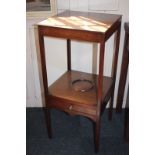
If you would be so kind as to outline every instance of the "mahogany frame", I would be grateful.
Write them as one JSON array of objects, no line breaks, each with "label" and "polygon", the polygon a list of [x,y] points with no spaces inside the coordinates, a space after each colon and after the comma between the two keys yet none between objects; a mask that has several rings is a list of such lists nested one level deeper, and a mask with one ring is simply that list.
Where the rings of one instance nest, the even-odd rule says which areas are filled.
[{"label": "mahogany frame", "polygon": [[[81,111],[76,112],[74,111],[72,112],[68,110],[67,112],[72,115],[76,115],[76,114],[85,116],[89,118],[94,122],[95,140],[95,151],[98,152],[99,150],[100,125],[101,119],[101,115],[103,112],[110,98],[111,98],[109,112],[109,119],[113,118],[112,117],[112,112],[114,96],[114,92],[116,76],[119,47],[120,40],[121,20],[121,15],[116,22],[104,33],[102,33],[87,31],[75,30],[71,29],[59,28],[47,26],[38,25],[39,43],[40,47],[41,65],[43,81],[44,90],[45,98],[46,105],[45,110],[47,124],[48,134],[50,138],[52,137],[51,124],[50,114],[49,109],[54,108],[56,108],[62,110],[65,108],[61,106],[56,106],[57,102],[57,98],[55,98],[49,99],[48,85],[47,76],[46,64],[45,53],[44,40],[44,36],[63,38],[67,39],[67,67],[68,71],[71,71],[71,40],[73,39],[82,41],[86,41],[95,42],[100,44],[99,68],[99,69],[97,93],[97,98],[98,100],[97,105],[95,109],[95,114],[93,110],[89,109],[89,113],[85,114]],[[115,52],[113,58],[112,72],[113,84],[111,88],[108,92],[107,98],[103,101],[102,100],[102,87],[104,86],[103,79],[104,60],[105,48],[105,42],[115,33],[116,33],[115,38]],[[61,99],[62,102],[64,102],[64,106],[68,104],[65,100]],[[53,102],[53,104],[50,103]],[[80,34],[82,33],[83,35]]]}]

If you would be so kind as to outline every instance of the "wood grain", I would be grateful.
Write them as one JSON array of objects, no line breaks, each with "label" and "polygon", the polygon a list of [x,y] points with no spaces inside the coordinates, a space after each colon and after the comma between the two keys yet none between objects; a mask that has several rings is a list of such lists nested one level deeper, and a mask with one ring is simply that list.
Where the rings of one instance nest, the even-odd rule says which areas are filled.
[{"label": "wood grain", "polygon": [[[75,71],[71,70],[73,71],[68,71],[65,73],[48,88],[49,92],[49,96],[52,96],[65,99],[68,100],[78,103],[80,105],[86,104],[87,105],[93,105],[93,106],[97,105],[97,93],[96,88],[97,90],[97,86],[96,84],[98,80],[98,76],[94,74],[85,73],[83,72]],[[95,85],[93,89],[87,92],[79,92],[74,90],[72,86],[72,81],[76,80],[77,79],[81,79],[79,78],[83,78],[91,80],[94,84]],[[112,87],[112,82],[113,82],[112,78],[108,77],[103,77],[102,75],[103,82],[104,88],[103,86],[102,95],[102,100],[103,102],[105,98],[109,89]]]},{"label": "wood grain", "polygon": [[[67,11],[62,13],[57,16],[48,18],[48,19],[38,24],[38,25],[41,61],[42,69],[43,81],[45,93],[46,108],[50,109],[54,108],[68,113],[71,115],[81,115],[90,118],[94,122],[95,144],[95,151],[98,152],[99,150],[100,134],[100,124],[101,116],[110,98],[112,98],[113,103],[113,98],[117,64],[119,48],[120,33],[121,19],[121,15],[117,15],[98,13],[91,13],[71,11]],[[47,79],[46,64],[45,55],[44,42],[43,37],[45,36],[63,38],[67,39],[67,71],[50,86],[47,86]],[[99,75],[93,74],[77,71],[73,71],[71,67],[71,40],[76,40],[94,42],[100,43],[99,68]],[[117,32],[116,38],[115,51],[113,61],[112,74],[112,78],[103,76],[104,64],[105,43],[108,39],[114,32]],[[76,91],[72,86],[73,81],[80,79],[86,79],[92,81],[94,87],[88,91],[84,92]],[[48,132],[51,136],[49,122],[50,118],[49,113],[46,115],[48,122]],[[110,117],[113,110],[110,110]]]}]

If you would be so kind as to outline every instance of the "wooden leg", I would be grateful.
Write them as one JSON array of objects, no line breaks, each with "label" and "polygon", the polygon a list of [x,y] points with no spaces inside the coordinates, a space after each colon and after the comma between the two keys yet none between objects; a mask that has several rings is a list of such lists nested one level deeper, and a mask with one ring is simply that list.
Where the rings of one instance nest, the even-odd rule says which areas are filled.
[{"label": "wooden leg", "polygon": [[71,69],[71,40],[69,39],[67,39],[67,67],[70,72]]},{"label": "wooden leg", "polygon": [[121,113],[122,111],[122,107],[124,94],[126,82],[128,70],[129,58],[129,51],[128,47],[129,41],[129,33],[127,29],[128,29],[127,27],[125,28],[126,32],[125,31],[124,47],[123,51],[122,60],[121,69],[119,82],[118,91],[116,106],[116,112]]},{"label": "wooden leg", "polygon": [[109,120],[112,120],[112,114],[113,108],[114,96],[114,87],[113,89],[112,92],[113,90],[112,94],[109,107]]},{"label": "wooden leg", "polygon": [[100,121],[98,121],[94,123],[94,133],[95,147],[95,152],[98,153],[99,151],[100,137]]},{"label": "wooden leg", "polygon": [[49,138],[52,138],[52,134],[51,123],[50,110],[47,108],[44,109],[44,110],[46,122],[48,134]]}]

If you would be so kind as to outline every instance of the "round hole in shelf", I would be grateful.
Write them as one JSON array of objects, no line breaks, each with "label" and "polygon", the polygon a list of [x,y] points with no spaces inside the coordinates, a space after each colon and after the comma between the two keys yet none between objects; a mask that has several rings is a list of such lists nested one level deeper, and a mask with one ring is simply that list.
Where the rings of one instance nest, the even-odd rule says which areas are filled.
[{"label": "round hole in shelf", "polygon": [[94,86],[92,81],[87,79],[77,79],[73,81],[72,82],[72,86],[75,91],[86,92],[92,89]]}]

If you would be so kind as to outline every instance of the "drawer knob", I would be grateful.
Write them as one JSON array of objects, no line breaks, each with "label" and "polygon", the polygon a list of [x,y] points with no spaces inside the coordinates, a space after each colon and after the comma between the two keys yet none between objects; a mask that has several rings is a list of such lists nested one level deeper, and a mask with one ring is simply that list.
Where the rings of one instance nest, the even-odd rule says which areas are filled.
[{"label": "drawer knob", "polygon": [[73,105],[69,106],[69,110],[72,110],[72,106]]}]

